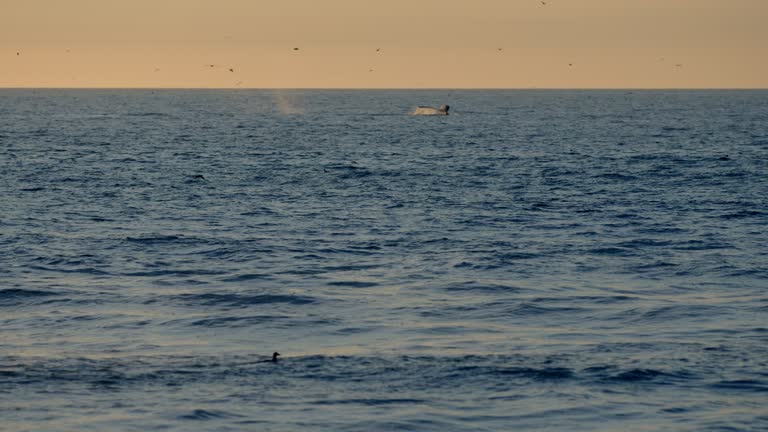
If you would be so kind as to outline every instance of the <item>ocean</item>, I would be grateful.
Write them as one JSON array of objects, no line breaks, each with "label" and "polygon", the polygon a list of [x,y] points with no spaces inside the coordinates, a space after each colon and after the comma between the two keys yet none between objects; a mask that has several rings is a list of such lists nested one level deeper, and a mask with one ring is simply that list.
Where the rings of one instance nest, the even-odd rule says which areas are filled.
[{"label": "ocean", "polygon": [[[0,89],[0,430],[5,431],[642,431],[732,431],[768,429],[768,91],[510,90],[31,90]],[[416,106],[450,104],[449,116],[409,116]]]}]

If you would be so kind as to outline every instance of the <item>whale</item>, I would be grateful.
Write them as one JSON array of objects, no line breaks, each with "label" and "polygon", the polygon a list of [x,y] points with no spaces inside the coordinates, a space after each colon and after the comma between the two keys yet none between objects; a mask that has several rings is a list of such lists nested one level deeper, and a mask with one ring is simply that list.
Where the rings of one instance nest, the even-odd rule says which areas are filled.
[{"label": "whale", "polygon": [[443,104],[439,108],[435,108],[427,106],[419,106],[410,114],[419,116],[426,115],[448,115],[450,107],[449,105]]}]

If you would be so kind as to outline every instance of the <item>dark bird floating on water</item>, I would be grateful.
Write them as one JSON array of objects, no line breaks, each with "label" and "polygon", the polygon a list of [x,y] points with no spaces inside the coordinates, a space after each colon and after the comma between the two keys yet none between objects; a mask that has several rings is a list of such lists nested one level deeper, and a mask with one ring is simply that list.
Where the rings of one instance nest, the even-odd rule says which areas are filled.
[{"label": "dark bird floating on water", "polygon": [[262,362],[278,363],[278,358],[281,354],[277,352],[273,352],[271,360],[263,360]]}]

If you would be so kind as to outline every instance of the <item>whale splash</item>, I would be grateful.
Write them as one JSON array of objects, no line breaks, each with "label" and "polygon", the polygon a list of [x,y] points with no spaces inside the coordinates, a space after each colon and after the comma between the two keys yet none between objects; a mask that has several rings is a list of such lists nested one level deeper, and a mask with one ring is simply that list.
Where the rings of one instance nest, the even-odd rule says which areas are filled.
[{"label": "whale splash", "polygon": [[437,115],[447,115],[450,108],[450,106],[445,104],[437,108],[423,106],[419,106],[412,111],[411,115],[416,115],[421,116],[428,115],[426,116]]}]

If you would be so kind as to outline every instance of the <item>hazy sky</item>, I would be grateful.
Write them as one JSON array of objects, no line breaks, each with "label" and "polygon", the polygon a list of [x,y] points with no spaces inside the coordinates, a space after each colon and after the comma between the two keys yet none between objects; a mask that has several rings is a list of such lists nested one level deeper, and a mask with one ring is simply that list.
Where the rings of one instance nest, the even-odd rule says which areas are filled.
[{"label": "hazy sky", "polygon": [[708,88],[717,87],[768,88],[768,0],[544,0],[420,0],[0,0],[0,87],[183,87],[440,88]]}]

